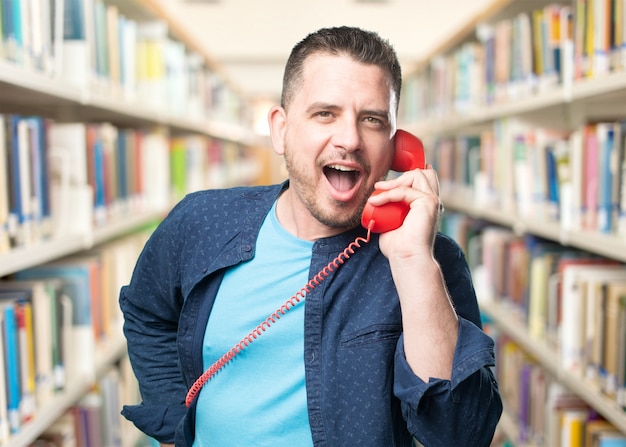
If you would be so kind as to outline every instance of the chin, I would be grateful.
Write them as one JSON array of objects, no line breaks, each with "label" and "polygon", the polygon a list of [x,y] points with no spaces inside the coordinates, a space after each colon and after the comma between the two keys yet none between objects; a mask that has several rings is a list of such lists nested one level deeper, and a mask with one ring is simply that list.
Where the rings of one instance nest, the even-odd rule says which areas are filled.
[{"label": "chin", "polygon": [[346,215],[344,210],[337,210],[337,213],[331,214],[325,213],[321,213],[315,217],[321,222],[321,223],[331,228],[340,229],[350,229],[355,227],[360,224],[361,220],[361,212],[350,215]]}]

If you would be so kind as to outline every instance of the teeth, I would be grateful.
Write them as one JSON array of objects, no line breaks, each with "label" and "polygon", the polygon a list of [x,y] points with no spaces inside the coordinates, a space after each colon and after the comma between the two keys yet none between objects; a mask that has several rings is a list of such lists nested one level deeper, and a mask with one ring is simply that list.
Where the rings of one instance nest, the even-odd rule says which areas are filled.
[{"label": "teeth", "polygon": [[352,172],[356,170],[349,167],[341,165],[329,165],[328,168],[331,168],[339,171],[348,172]]}]

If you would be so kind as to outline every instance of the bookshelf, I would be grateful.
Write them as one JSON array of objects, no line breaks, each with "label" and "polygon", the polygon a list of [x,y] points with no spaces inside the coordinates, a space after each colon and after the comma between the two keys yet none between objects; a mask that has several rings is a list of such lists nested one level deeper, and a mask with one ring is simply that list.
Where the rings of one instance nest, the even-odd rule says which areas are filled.
[{"label": "bookshelf", "polygon": [[601,413],[607,419],[622,431],[626,432],[626,417],[622,408],[618,408],[616,403],[590,387],[581,386],[580,377],[562,368],[559,364],[556,352],[544,342],[534,339],[529,333],[523,322],[523,318],[519,316],[515,317],[516,309],[501,303],[481,301],[481,307],[489,316],[498,327],[503,329],[509,335],[527,352],[540,362],[559,382],[576,391],[586,401]]},{"label": "bookshelf", "polygon": [[[104,387],[104,379],[119,374],[124,392],[137,392],[129,381],[125,342],[116,308],[120,282],[129,276],[140,247],[152,228],[184,194],[199,189],[261,182],[269,141],[252,133],[249,103],[220,71],[220,67],[186,31],[183,20],[163,2],[152,0],[66,0],[47,2],[20,2],[23,8],[34,8],[21,16],[19,26],[7,19],[7,2],[0,5],[5,20],[0,33],[0,149],[0,201],[0,284],[9,283],[41,267],[62,262],[82,263],[87,259],[98,259],[101,290],[88,292],[102,300],[92,306],[91,325],[104,324],[98,333],[93,327],[94,349],[84,353],[87,374],[68,376],[64,386],[41,402],[36,401],[34,411],[9,430],[8,416],[0,408],[0,445],[29,446],[66,415],[80,407],[94,389]],[[117,440],[114,445],[138,445],[139,437],[130,423],[119,430],[132,433]],[[119,417],[122,402],[114,402],[113,417]],[[65,330],[71,331],[75,323],[66,322]],[[87,440],[76,439],[77,445],[87,445]],[[92,337],[90,330],[81,333]]]},{"label": "bookshelf", "polygon": [[[626,439],[626,412],[622,400],[609,383],[615,373],[604,369],[608,357],[620,358],[624,336],[622,325],[608,335],[608,314],[604,308],[607,290],[617,286],[618,280],[588,278],[577,284],[587,290],[578,321],[582,334],[567,332],[564,328],[579,302],[562,290],[567,258],[587,258],[615,263],[622,270],[626,261],[626,242],[624,229],[626,172],[623,124],[626,119],[626,30],[625,1],[496,1],[433,52],[406,77],[400,119],[403,127],[422,137],[427,148],[427,160],[437,168],[446,211],[442,227],[463,245],[474,273],[481,310],[496,342],[496,371],[501,382],[506,409],[499,430],[505,439],[496,445],[533,446],[562,445],[560,436],[582,436],[579,428],[549,427],[550,415],[586,408],[582,427],[594,418],[606,420]],[[522,388],[523,369],[544,374],[567,393],[570,407],[553,406],[544,389]],[[581,337],[581,364],[571,365],[564,361],[571,337]],[[619,390],[624,382],[622,366],[617,378]],[[533,414],[543,414],[543,421],[529,421]],[[610,343],[616,344],[618,353],[608,354]],[[583,437],[581,442],[567,445],[591,446]],[[595,357],[601,351],[603,357],[599,366]]]},{"label": "bookshelf", "polygon": [[[74,383],[67,390],[60,393],[56,396],[54,401],[47,404],[39,410],[37,418],[25,425],[21,431],[14,436],[10,438],[11,445],[20,446],[30,446],[37,438],[38,434],[42,433],[59,418],[84,395],[92,388],[94,382],[84,379]],[[100,346],[97,356],[96,373],[98,377],[102,376],[108,369],[126,355],[125,341],[120,335],[120,338],[105,345]]]}]

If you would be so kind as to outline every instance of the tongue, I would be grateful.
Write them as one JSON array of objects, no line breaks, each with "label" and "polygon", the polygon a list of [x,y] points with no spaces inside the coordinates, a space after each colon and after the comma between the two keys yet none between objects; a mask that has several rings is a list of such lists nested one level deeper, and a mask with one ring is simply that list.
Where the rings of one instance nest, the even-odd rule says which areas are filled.
[{"label": "tongue", "polygon": [[326,173],[328,180],[332,187],[339,191],[344,192],[349,191],[354,186],[355,182],[355,174],[348,172],[340,172],[336,170],[332,169],[328,169]]}]

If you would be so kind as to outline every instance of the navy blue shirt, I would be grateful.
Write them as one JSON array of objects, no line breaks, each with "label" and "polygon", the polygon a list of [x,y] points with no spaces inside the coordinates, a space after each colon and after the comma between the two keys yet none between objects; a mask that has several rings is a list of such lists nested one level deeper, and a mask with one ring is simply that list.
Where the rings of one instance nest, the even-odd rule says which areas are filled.
[{"label": "navy blue shirt", "polygon": [[[456,243],[442,234],[436,235],[435,252],[459,318],[459,336],[450,380],[432,379],[425,383],[411,371],[404,355],[400,305],[388,262],[378,248],[378,236],[374,234],[369,243],[363,244],[321,284],[306,295],[304,356],[309,420],[315,447],[357,445],[361,447],[411,446],[413,436],[426,446],[489,446],[502,410],[502,404],[491,368],[495,363],[492,339],[482,331],[478,306],[465,257]],[[253,258],[259,228],[270,208],[287,184],[196,192],[189,195],[177,205],[155,231],[142,251],[129,285],[122,288],[120,298],[130,359],[140,386],[142,403],[124,407],[122,413],[141,430],[161,442],[190,447],[193,439],[195,406],[184,407],[187,390],[203,372],[202,345],[206,324],[225,268]],[[314,276],[359,236],[367,235],[364,229],[357,228],[336,236],[317,240],[313,245],[310,276]]]}]

